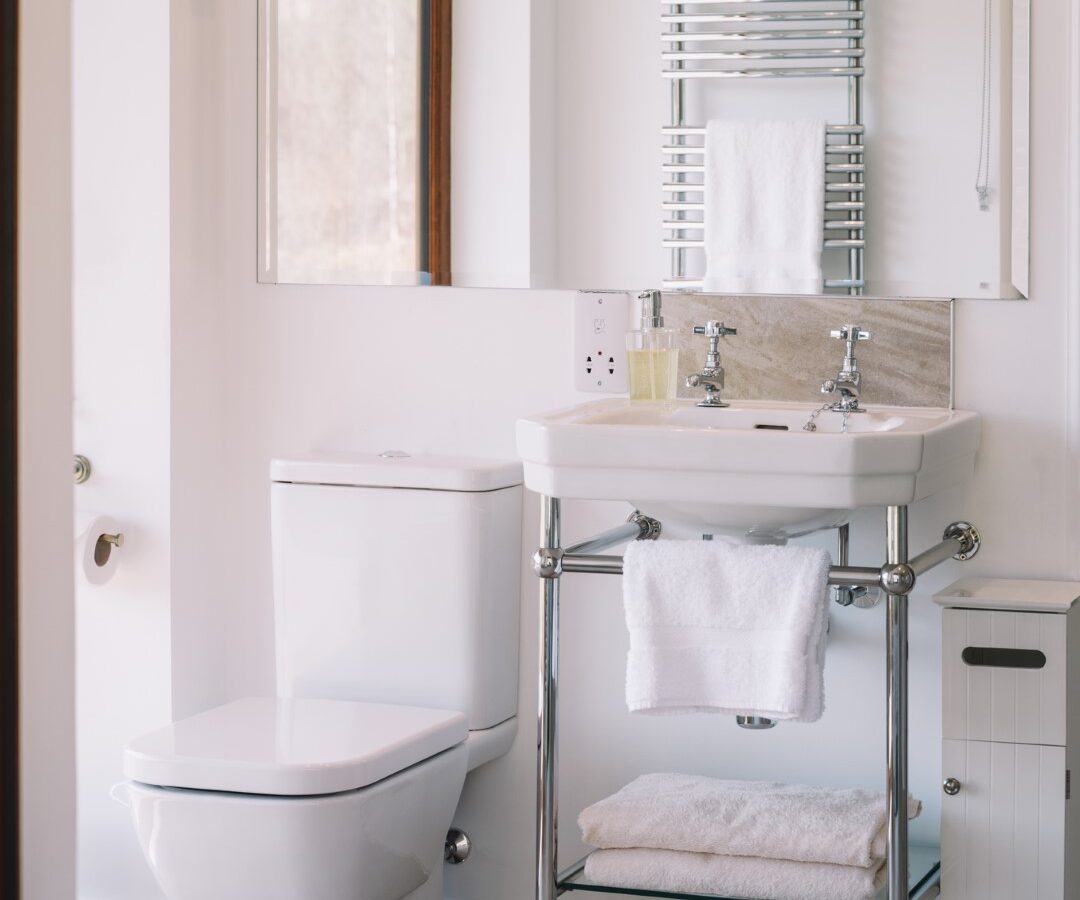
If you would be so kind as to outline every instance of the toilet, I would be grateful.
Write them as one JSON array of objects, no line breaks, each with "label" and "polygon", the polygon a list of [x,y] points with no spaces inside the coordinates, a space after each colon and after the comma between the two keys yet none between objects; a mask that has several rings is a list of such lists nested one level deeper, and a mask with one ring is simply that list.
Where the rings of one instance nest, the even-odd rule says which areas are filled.
[{"label": "toilet", "polygon": [[391,451],[377,454],[326,454],[271,463],[271,526],[276,638],[276,697],[248,697],[224,704],[132,740],[124,750],[124,790],[146,859],[167,898],[180,900],[441,900],[444,844],[468,772],[506,753],[516,733],[522,477],[519,464]]}]

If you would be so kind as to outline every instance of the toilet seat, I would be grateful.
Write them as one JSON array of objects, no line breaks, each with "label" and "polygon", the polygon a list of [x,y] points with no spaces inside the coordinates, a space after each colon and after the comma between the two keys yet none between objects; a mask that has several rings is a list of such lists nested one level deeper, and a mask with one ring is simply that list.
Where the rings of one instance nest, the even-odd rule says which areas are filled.
[{"label": "toilet seat", "polygon": [[316,699],[243,698],[179,721],[130,741],[124,752],[124,775],[137,782],[168,787],[281,796],[300,796],[340,793],[371,785],[463,742],[468,734],[467,719],[461,712],[386,704]]}]

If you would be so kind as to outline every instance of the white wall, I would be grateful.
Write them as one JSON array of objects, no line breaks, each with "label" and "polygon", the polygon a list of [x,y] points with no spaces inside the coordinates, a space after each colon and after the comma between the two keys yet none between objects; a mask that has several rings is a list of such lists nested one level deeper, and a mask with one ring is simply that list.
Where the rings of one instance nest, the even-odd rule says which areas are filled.
[{"label": "white wall", "polygon": [[68,900],[75,895],[74,637],[71,576],[71,347],[70,12],[67,0],[38,0],[20,3],[18,230],[18,377],[20,733],[20,807],[22,897],[26,900]]},{"label": "white wall", "polygon": [[107,513],[117,519],[126,538],[116,576],[104,586],[93,586],[76,572],[79,897],[88,900],[133,900],[161,896],[139,849],[128,809],[109,797],[110,788],[123,779],[121,750],[127,739],[171,720],[170,578],[169,63],[169,3],[165,0],[75,0],[74,10],[74,341],[75,445],[93,463],[93,477],[75,491],[77,514]]},{"label": "white wall", "polygon": [[[272,455],[329,447],[408,448],[513,456],[513,423],[517,415],[583,399],[571,389],[570,293],[262,286],[255,283],[255,4],[186,1],[173,4],[173,160],[174,694],[188,694],[189,704],[273,690],[267,464]],[[1075,450],[1067,432],[1077,398],[1065,377],[1076,374],[1068,275],[1070,252],[1061,193],[1070,162],[1063,128],[1069,44],[1066,0],[1046,0],[1035,7],[1033,299],[1027,303],[963,302],[958,314],[958,403],[985,415],[985,434],[975,483],[912,509],[913,547],[935,543],[948,520],[969,516],[984,530],[984,551],[963,573],[1076,578]],[[829,650],[826,718],[818,726],[785,726],[763,734],[742,733],[726,718],[633,719],[623,712],[622,686],[625,639],[616,580],[569,577],[564,588],[562,861],[576,855],[575,811],[641,772],[668,769],[874,787],[884,785],[884,612],[836,611]],[[535,581],[523,564],[520,732],[511,754],[470,776],[456,821],[475,838],[476,857],[447,874],[448,895],[463,900],[529,897],[532,883],[537,595]],[[912,608],[912,784],[928,809],[913,831],[917,839],[931,840],[937,832],[940,723],[940,618],[928,595],[962,572],[951,562],[921,580]],[[611,524],[626,511],[620,504],[567,503],[566,541]],[[865,512],[854,520],[854,561],[870,564],[881,560],[883,516]],[[177,663],[178,615],[186,632],[204,634],[202,666]],[[525,512],[525,546],[536,542],[536,502],[531,497]]]}]

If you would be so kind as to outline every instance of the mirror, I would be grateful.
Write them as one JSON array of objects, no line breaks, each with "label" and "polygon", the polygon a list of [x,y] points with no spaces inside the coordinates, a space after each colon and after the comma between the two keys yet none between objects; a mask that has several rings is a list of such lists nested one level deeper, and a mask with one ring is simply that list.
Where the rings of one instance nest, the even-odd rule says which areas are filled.
[{"label": "mirror", "polygon": [[[267,283],[444,284],[497,287],[702,289],[726,247],[740,261],[753,255],[754,225],[787,218],[760,213],[801,195],[797,186],[773,192],[770,201],[705,192],[723,179],[705,175],[705,124],[716,121],[735,131],[752,121],[829,127],[825,200],[817,234],[793,213],[797,236],[823,241],[818,280],[708,282],[712,290],[742,293],[853,293],[878,296],[1019,297],[1028,293],[1029,0],[710,0],[518,0],[260,0],[259,280]],[[737,159],[711,131],[711,164],[749,165]],[[774,167],[758,170],[765,188],[784,179]],[[703,220],[713,229],[707,258]]]}]

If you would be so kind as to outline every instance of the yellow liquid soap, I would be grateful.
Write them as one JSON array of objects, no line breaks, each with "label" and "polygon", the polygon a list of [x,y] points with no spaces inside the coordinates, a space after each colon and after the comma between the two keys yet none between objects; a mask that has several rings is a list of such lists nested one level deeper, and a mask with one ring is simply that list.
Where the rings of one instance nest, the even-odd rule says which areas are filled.
[{"label": "yellow liquid soap", "polygon": [[678,350],[674,349],[627,350],[627,357],[630,388],[630,399],[637,401],[671,401],[675,399],[677,386]]}]

